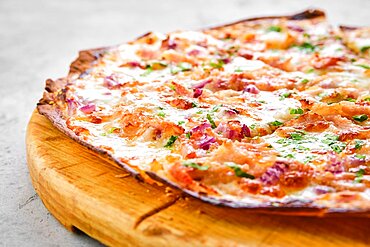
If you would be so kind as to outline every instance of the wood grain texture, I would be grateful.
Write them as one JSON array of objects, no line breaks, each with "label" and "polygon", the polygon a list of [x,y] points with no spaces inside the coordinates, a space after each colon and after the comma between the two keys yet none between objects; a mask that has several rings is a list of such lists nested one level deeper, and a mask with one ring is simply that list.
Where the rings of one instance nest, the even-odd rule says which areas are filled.
[{"label": "wood grain texture", "polygon": [[33,185],[45,205],[54,216],[69,230],[78,229],[107,245],[118,246],[244,246],[370,246],[370,218],[357,218],[339,217],[322,218],[260,214],[248,210],[217,207],[192,198],[184,197],[181,193],[162,186],[142,183],[130,176],[113,162],[100,156],[71,140],[52,126],[46,118],[34,112],[29,123],[26,138],[28,163]]}]

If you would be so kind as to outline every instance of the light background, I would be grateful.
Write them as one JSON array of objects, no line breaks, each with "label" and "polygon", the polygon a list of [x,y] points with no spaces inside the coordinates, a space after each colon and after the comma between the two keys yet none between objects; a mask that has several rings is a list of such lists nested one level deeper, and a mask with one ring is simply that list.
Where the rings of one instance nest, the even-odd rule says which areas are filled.
[{"label": "light background", "polygon": [[31,184],[26,163],[24,137],[28,120],[38,100],[42,94],[45,79],[50,78],[54,79],[66,75],[69,64],[76,56],[79,50],[115,44],[130,40],[148,31],[168,31],[180,29],[196,29],[234,21],[243,18],[265,15],[280,15],[298,12],[309,7],[317,7],[326,11],[329,19],[332,23],[338,24],[370,26],[370,0],[322,0],[316,1],[294,0],[206,0],[202,1],[188,0],[176,1],[172,0],[144,0],[140,1],[128,0],[115,1],[111,0],[92,1],[84,0],[0,0],[0,206],[0,246],[99,246],[97,242],[86,236],[73,234],[64,229],[48,212],[36,194]]}]

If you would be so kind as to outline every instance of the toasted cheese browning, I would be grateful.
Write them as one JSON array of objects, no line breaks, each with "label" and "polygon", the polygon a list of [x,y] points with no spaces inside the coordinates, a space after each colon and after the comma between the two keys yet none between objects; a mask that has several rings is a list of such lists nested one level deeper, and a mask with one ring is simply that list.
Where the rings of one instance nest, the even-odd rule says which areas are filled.
[{"label": "toasted cheese browning", "polygon": [[314,18],[299,20],[288,17],[257,19],[201,31],[178,31],[167,34],[150,33],[132,42],[105,49],[83,73],[74,73],[69,76],[64,87],[48,94],[48,104],[58,111],[67,128],[71,131],[84,143],[106,152],[119,162],[141,174],[145,173],[163,180],[205,200],[234,207],[283,207],[288,206],[322,208],[332,212],[355,211],[370,212],[370,59],[369,54],[370,28],[342,29],[328,25],[323,15]]}]

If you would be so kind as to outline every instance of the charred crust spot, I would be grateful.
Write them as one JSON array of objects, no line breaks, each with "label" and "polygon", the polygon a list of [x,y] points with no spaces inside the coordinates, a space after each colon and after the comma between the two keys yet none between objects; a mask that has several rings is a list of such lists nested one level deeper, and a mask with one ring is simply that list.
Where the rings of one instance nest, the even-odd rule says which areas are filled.
[{"label": "charred crust spot", "polygon": [[325,17],[325,13],[323,11],[315,9],[309,9],[307,10],[302,12],[291,16],[287,19],[292,20],[298,20],[313,19],[319,17]]}]

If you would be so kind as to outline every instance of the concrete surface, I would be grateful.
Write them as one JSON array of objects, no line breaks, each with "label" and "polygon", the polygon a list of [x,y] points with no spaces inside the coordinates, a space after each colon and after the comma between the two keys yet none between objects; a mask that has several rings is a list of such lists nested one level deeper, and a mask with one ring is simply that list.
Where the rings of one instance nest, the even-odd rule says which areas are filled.
[{"label": "concrete surface", "polygon": [[328,17],[332,22],[350,25],[370,25],[370,0],[307,1],[257,0],[233,0],[223,1],[217,0],[197,1],[193,0],[169,1],[137,1],[125,0],[119,1],[107,0],[103,1],[73,0],[0,0],[0,189],[0,246],[99,246],[99,243],[82,234],[73,234],[64,229],[45,208],[32,187],[26,165],[24,137],[28,119],[42,93],[45,79],[65,76],[69,64],[76,56],[78,50],[114,44],[129,40],[150,30],[167,31],[178,29],[196,29],[252,16],[293,13],[311,6],[319,7],[327,11]]}]

